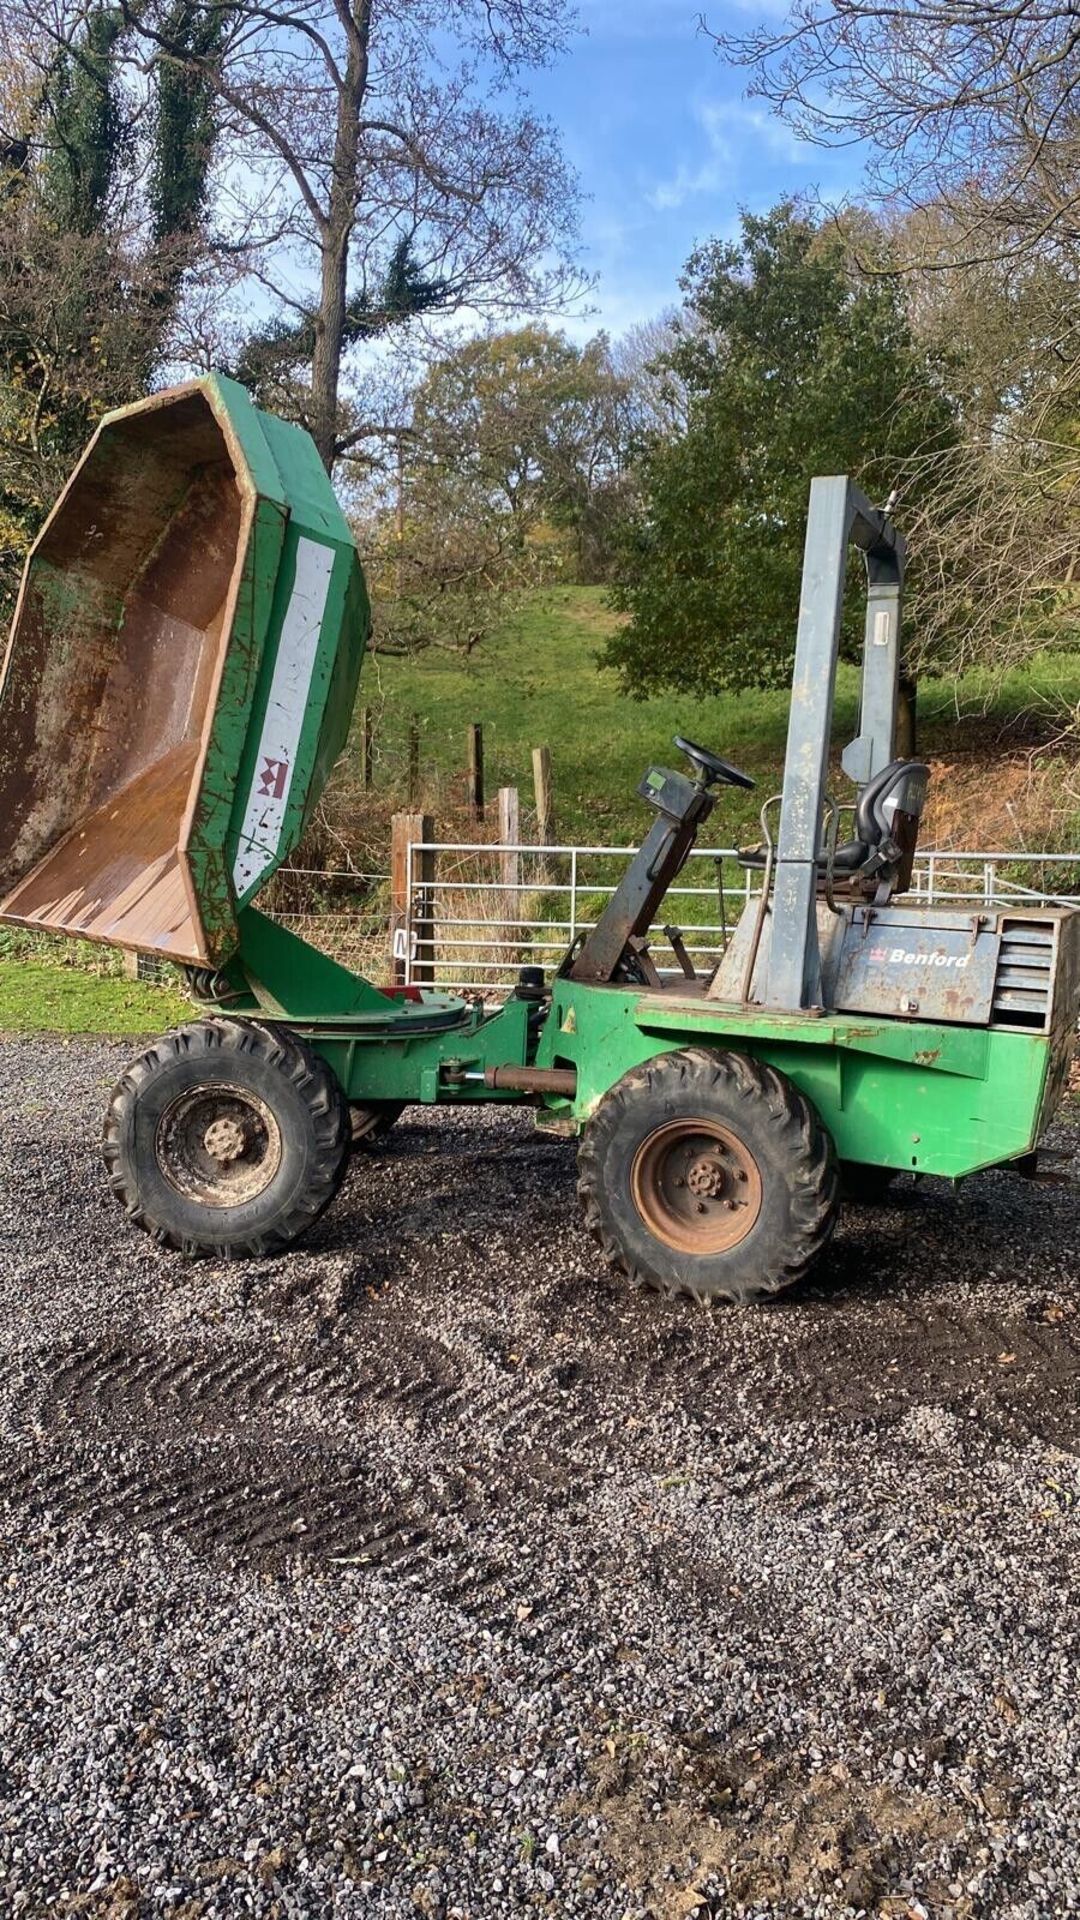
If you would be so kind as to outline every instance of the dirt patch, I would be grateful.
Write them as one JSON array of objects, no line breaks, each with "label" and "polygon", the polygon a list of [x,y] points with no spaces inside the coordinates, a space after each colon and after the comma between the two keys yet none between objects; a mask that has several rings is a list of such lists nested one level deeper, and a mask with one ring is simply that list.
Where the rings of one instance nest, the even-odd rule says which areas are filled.
[{"label": "dirt patch", "polygon": [[1058,755],[1048,767],[1035,750],[988,752],[986,738],[969,752],[932,757],[927,804],[920,830],[921,845],[941,849],[1053,849],[1062,846],[1063,828],[1074,819],[1080,803],[1080,787]]},{"label": "dirt patch", "polygon": [[[600,1262],[579,1218],[573,1149],[534,1134],[527,1114],[408,1114],[378,1153],[357,1156],[338,1202],[296,1252],[276,1262],[188,1263],[131,1230],[102,1184],[95,1139],[117,1049],[25,1042],[8,1048],[0,1199],[0,1513],[8,1575],[0,1590],[15,1655],[0,1666],[0,1705],[17,1731],[1,1754],[0,1866],[52,1913],[70,1893],[137,1885],[148,1907],[187,1901],[305,1919],[530,1912],[619,1920],[628,1912],[774,1920],[905,1911],[908,1897],[971,1920],[1042,1920],[1052,1898],[1030,1872],[1076,1885],[1076,1508],[1080,1426],[1080,1196],[991,1175],[962,1188],[900,1180],[883,1206],[848,1206],[818,1277],[774,1306],[715,1313],[625,1290]],[[1080,1145],[1072,1118],[1057,1143]]]},{"label": "dirt patch", "polygon": [[686,1916],[724,1910],[712,1905],[718,1880],[728,1900],[748,1907],[770,1902],[780,1913],[810,1901],[878,1911],[900,1881],[917,1882],[924,1899],[947,1901],[957,1920],[972,1912],[970,1902],[952,1899],[940,1877],[920,1875],[920,1862],[964,1842],[963,1822],[927,1793],[892,1784],[860,1782],[841,1761],[827,1766],[751,1745],[724,1751],[705,1733],[684,1740],[676,1780],[663,1781],[673,1756],[649,1754],[642,1740],[613,1741],[594,1769],[594,1793],[588,1804],[602,1817],[612,1858],[628,1882],[648,1896],[656,1920],[686,1920]]}]

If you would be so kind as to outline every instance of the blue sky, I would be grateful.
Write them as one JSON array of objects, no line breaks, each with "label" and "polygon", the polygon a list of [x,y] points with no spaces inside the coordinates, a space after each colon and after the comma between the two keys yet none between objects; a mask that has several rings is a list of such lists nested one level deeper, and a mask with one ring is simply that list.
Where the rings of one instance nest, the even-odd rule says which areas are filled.
[{"label": "blue sky", "polygon": [[[726,68],[697,24],[702,10],[714,29],[751,26],[767,8],[728,0],[578,0],[583,33],[558,65],[533,77],[529,90],[533,103],[555,122],[587,196],[581,221],[586,265],[598,278],[590,316],[567,329],[580,336],[604,327],[613,335],[677,302],[678,273],[696,241],[735,233],[740,207],[761,212],[784,195],[814,188],[835,199],[858,184],[858,161],[853,153],[832,154],[800,143],[761,104],[743,99],[744,75]],[[778,4],[766,10],[773,19],[787,10]]]}]

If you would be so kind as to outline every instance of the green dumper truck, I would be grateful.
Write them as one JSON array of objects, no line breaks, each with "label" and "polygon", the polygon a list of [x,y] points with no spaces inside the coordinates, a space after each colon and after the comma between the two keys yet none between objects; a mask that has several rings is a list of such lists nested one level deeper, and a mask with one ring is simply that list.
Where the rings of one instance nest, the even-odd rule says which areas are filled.
[{"label": "green dumper truck", "polygon": [[[355,1138],[386,1131],[407,1104],[529,1103],[540,1126],[579,1137],[579,1185],[586,1216],[609,1260],[633,1281],[706,1300],[744,1301],[773,1294],[804,1275],[828,1243],[845,1179],[868,1190],[902,1170],[958,1177],[999,1164],[1028,1172],[1063,1089],[1080,1003],[1080,918],[1068,908],[942,909],[910,898],[910,876],[928,769],[894,752],[903,568],[903,538],[844,475],[812,482],[783,790],[746,862],[761,878],[719,967],[708,975],[649,946],[659,908],[726,784],[753,784],[710,749],[679,738],[684,769],[650,768],[638,788],[651,825],[599,922],[576,940],[549,981],[533,968],[495,1011],[434,990],[384,990],[327,958],[259,911],[255,899],[299,841],[347,735],[370,622],[354,540],[307,434],[259,410],[235,382],[211,376],[106,415],[28,559],[0,686],[0,917],[12,922],[162,956],[187,968],[198,1017],[150,1046],[121,1076],[104,1117],[104,1159],[111,1187],[134,1223],[188,1254],[261,1255],[292,1243],[334,1198]],[[865,560],[867,602],[860,731],[843,756],[855,795],[848,835],[826,786],[845,564],[852,544]]]}]

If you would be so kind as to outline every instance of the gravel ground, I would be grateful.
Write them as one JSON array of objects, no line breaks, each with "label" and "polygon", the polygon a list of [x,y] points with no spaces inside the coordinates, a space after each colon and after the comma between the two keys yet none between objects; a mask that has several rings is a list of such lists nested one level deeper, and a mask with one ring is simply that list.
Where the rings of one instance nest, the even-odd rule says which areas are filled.
[{"label": "gravel ground", "polygon": [[602,1267],[577,1218],[572,1148],[536,1136],[526,1115],[408,1115],[379,1154],[357,1156],[343,1195],[303,1250],[278,1262],[187,1265],[128,1228],[104,1188],[95,1153],[101,1106],[127,1047],[33,1039],[0,1046],[4,1170],[0,1190],[0,1633],[0,1911],[33,1916],[462,1916],[804,1916],[862,1912],[950,1920],[1080,1913],[1080,1716],[1076,1688],[1080,1196],[988,1175],[955,1194],[935,1181],[901,1190],[887,1207],[850,1210],[816,1284],[776,1305],[714,1314],[625,1292]]}]

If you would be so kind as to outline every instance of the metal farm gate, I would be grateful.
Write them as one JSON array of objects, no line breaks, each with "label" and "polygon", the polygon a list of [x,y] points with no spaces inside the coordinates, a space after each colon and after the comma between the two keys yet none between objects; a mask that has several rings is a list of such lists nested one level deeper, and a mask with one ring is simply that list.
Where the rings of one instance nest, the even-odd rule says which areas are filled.
[{"label": "metal farm gate", "polygon": [[[408,843],[403,902],[392,933],[395,976],[405,984],[429,984],[497,999],[508,991],[522,965],[539,965],[552,973],[573,937],[593,926],[636,848],[421,840]],[[921,902],[962,903],[973,908],[1021,904],[1080,905],[1080,854],[928,851],[917,855],[909,896]],[[706,971],[717,963],[747,901],[760,886],[760,875],[739,867],[735,849],[696,849],[687,860],[681,882],[666,896],[696,967]],[[656,928],[657,946],[663,948],[663,928]]]}]

